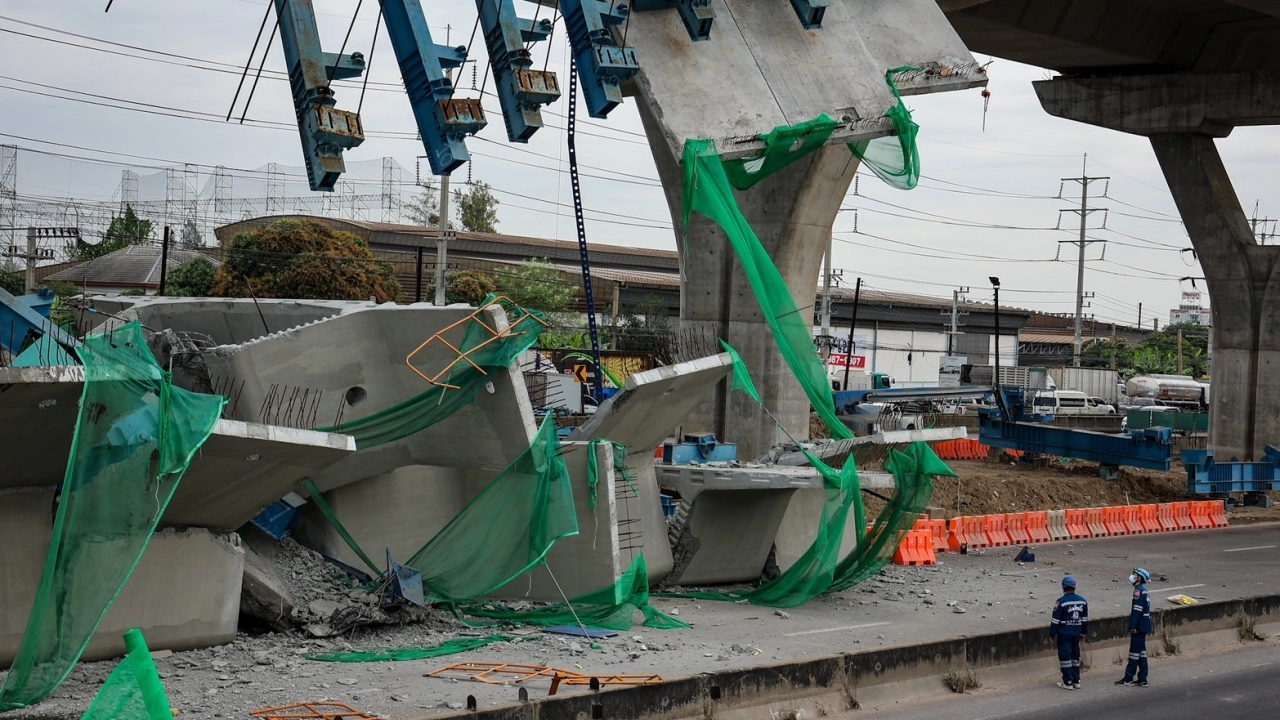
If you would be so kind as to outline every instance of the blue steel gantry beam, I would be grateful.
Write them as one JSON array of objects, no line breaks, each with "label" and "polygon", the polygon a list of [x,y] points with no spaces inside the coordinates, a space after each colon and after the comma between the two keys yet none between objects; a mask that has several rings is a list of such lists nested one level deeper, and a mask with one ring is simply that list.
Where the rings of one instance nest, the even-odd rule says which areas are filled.
[{"label": "blue steel gantry beam", "polygon": [[828,4],[828,0],[791,0],[792,5],[803,27],[807,29],[817,29],[821,27]]},{"label": "blue steel gantry beam", "polygon": [[621,84],[638,73],[640,66],[634,49],[618,46],[611,35],[610,28],[621,24],[627,20],[631,9],[625,3],[602,0],[562,0],[559,4],[568,33],[589,114],[595,118],[603,118],[623,100]]},{"label": "blue steel gantry beam", "polygon": [[531,55],[525,44],[545,40],[552,32],[552,20],[545,18],[536,22],[520,18],[516,14],[512,0],[476,0],[480,24],[484,36],[509,138],[513,142],[526,142],[543,125],[540,110],[541,105],[553,102],[561,96],[555,72],[533,69]]},{"label": "blue steel gantry beam", "polygon": [[453,99],[454,87],[444,71],[457,68],[466,60],[466,46],[450,47],[435,44],[432,40],[420,0],[379,0],[388,36],[393,46],[423,145],[433,174],[445,175],[467,162],[469,157],[464,141],[466,136],[477,132],[487,125],[480,99]]},{"label": "blue steel gantry beam", "polygon": [[715,15],[711,0],[635,0],[632,4],[632,9],[639,12],[668,9],[674,7],[677,11],[691,38],[695,42],[709,39]]},{"label": "blue steel gantry beam", "polygon": [[296,114],[310,186],[313,191],[332,191],[339,177],[345,170],[342,154],[344,150],[359,146],[364,140],[359,114],[336,109],[334,96],[330,86],[331,80],[359,77],[365,69],[364,57],[358,53],[342,56],[321,51],[312,0],[274,0]]}]

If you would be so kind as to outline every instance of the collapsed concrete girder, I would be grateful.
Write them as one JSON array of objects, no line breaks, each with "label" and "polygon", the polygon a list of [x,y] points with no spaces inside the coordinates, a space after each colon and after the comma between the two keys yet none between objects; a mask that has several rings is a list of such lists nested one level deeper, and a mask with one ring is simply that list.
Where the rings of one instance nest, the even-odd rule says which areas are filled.
[{"label": "collapsed concrete girder", "polygon": [[1213,140],[1239,124],[1280,123],[1280,74],[1257,72],[1225,75],[1181,75],[1093,79],[1059,78],[1034,84],[1045,110],[1058,116],[1103,127],[1148,136],[1203,269],[1210,296],[1213,316],[1211,373],[1210,446],[1221,456],[1251,460],[1260,459],[1264,448],[1280,439],[1280,247],[1258,245]]}]

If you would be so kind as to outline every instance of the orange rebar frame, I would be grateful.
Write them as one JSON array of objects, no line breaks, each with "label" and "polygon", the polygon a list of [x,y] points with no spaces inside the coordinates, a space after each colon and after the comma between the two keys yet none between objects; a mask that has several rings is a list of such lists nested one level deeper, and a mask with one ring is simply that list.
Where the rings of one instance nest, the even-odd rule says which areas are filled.
[{"label": "orange rebar frame", "polygon": [[[496,297],[466,317],[448,326],[430,337],[407,356],[405,361],[410,370],[432,385],[456,390],[459,386],[440,381],[441,377],[451,372],[463,360],[483,375],[488,375],[483,369],[468,357],[478,350],[496,341],[518,335],[511,330],[528,318],[532,318],[544,327],[549,327],[548,323],[505,297]],[[458,356],[439,372],[429,377],[412,365],[413,358],[434,342],[439,342]],[[469,350],[463,351],[444,338],[444,334],[474,321],[489,333],[490,337]],[[509,322],[506,330],[498,331],[488,326],[481,318],[481,314],[494,305],[516,313],[516,317]]]},{"label": "orange rebar frame", "polygon": [[249,714],[253,717],[263,720],[376,720],[377,716],[366,714],[342,703],[326,702],[305,702],[291,705],[254,711]]},{"label": "orange rebar frame", "polygon": [[660,684],[666,681],[659,675],[589,675],[542,666],[504,663],[463,662],[440,668],[423,676],[430,677],[462,679],[491,684],[519,684],[543,678],[551,680],[550,695],[555,695],[560,685],[575,686],[589,686],[594,678],[601,687],[613,685],[625,685],[630,686]]}]

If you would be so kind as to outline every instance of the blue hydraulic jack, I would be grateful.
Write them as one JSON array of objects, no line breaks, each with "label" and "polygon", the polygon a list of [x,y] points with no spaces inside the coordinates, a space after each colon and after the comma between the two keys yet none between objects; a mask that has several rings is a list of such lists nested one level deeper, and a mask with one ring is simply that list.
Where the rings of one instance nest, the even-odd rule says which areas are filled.
[{"label": "blue hydraulic jack", "polygon": [[1181,458],[1188,475],[1188,492],[1193,495],[1208,495],[1212,497],[1224,497],[1231,493],[1244,493],[1244,505],[1256,505],[1262,507],[1271,507],[1268,492],[1280,489],[1280,449],[1269,445],[1264,450],[1264,458],[1257,462],[1215,462],[1213,450],[1182,450]]}]

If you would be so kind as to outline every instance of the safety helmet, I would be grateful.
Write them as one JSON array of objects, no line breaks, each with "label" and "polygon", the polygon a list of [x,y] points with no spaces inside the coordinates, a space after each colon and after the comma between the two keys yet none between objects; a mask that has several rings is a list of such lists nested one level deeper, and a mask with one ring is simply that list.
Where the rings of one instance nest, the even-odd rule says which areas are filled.
[{"label": "safety helmet", "polygon": [[1138,579],[1143,583],[1149,582],[1151,578],[1151,574],[1146,570],[1142,568],[1135,568],[1133,571],[1133,576]]},{"label": "safety helmet", "polygon": [[1062,585],[1063,589],[1073,589],[1078,586],[1074,577],[1068,575],[1062,579]]}]

